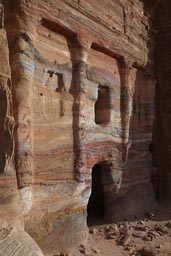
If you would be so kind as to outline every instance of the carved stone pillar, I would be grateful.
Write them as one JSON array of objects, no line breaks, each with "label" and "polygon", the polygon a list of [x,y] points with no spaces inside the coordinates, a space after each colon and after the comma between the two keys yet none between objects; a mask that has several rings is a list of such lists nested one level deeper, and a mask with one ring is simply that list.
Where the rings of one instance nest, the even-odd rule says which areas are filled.
[{"label": "carved stone pillar", "polygon": [[[19,30],[14,32],[15,34],[10,42],[11,46],[11,52],[10,59],[12,78],[13,87],[14,109],[14,115],[16,124],[15,129],[15,163],[16,167],[17,177],[19,192],[21,200],[25,205],[26,211],[30,209],[31,205],[31,195],[32,197],[31,189],[33,174],[33,163],[32,159],[33,153],[33,143],[32,120],[32,81],[34,73],[34,49],[31,38],[29,33],[22,32]],[[10,31],[7,32],[10,33]]]},{"label": "carved stone pillar", "polygon": [[121,112],[122,132],[122,137],[123,149],[123,153],[122,157],[123,163],[126,163],[128,155],[128,151],[131,144],[130,140],[129,139],[130,118],[131,116],[132,111],[133,93],[134,95],[133,87],[132,89],[129,85],[129,81],[130,71],[131,65],[129,64],[123,63],[125,64],[120,64],[120,68],[121,88]]},{"label": "carved stone pillar", "polygon": [[30,255],[30,253],[38,255],[43,256],[42,252],[40,250],[37,245],[29,236],[24,230],[22,226],[22,216],[23,212],[19,198],[17,186],[16,173],[13,159],[14,147],[14,139],[13,135],[14,121],[12,109],[12,96],[11,73],[9,62],[9,54],[7,37],[6,32],[3,21],[4,19],[4,10],[3,6],[0,0],[0,171],[1,175],[0,188],[0,199],[1,203],[0,210],[0,254],[8,256],[14,253],[17,255]]},{"label": "carved stone pillar", "polygon": [[84,169],[84,156],[82,153],[82,130],[83,130],[82,126],[84,117],[83,118],[83,113],[81,113],[81,104],[84,91],[84,87],[86,82],[86,63],[88,55],[88,52],[90,48],[91,44],[91,42],[85,38],[79,38],[79,41],[70,49],[73,66],[73,73],[72,92],[74,97],[73,114],[73,126],[74,140],[75,160],[75,164],[74,168],[75,174],[75,178],[77,182],[81,183],[85,181],[85,176],[84,178],[82,174]]}]

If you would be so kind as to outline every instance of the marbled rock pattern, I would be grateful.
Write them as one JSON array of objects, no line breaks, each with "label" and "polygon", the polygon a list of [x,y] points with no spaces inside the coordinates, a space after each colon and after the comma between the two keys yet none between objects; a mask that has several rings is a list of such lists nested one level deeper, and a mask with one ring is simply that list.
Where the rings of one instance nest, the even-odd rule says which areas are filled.
[{"label": "marbled rock pattern", "polygon": [[39,256],[43,256],[43,254],[40,249],[34,241],[21,227],[15,227],[10,227],[4,228],[1,230],[0,231],[0,255],[10,256],[13,255],[20,255]]},{"label": "marbled rock pattern", "polygon": [[[54,255],[61,252],[66,253],[87,239],[87,207],[92,190],[93,173],[97,168],[104,193],[104,218],[112,220],[124,218],[130,218],[147,210],[155,205],[154,194],[151,183],[152,157],[149,149],[152,139],[154,112],[155,84],[153,54],[155,30],[152,24],[159,1],[123,0],[93,0],[71,0],[7,0],[1,2],[0,9],[0,127],[0,140],[1,206],[3,210],[0,214],[0,221],[5,217],[6,225],[13,228],[9,235],[10,239],[18,240],[22,243],[16,246],[16,251],[14,255],[22,255],[23,251],[25,255],[42,255],[37,243],[45,255]],[[6,255],[12,255],[13,249],[9,249]]]}]

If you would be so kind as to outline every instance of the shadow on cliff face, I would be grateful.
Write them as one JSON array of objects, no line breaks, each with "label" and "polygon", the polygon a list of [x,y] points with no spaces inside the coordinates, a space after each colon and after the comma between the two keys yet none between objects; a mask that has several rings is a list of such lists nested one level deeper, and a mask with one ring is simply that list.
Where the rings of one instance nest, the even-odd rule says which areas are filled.
[{"label": "shadow on cliff face", "polygon": [[[127,163],[130,171],[135,170],[135,174],[139,172],[139,178],[142,180],[148,180],[149,186],[153,185],[153,195],[155,192],[155,197],[161,200],[171,197],[171,171],[170,173],[171,165],[171,148],[170,146],[171,138],[170,134],[171,122],[170,110],[171,106],[170,100],[171,90],[170,86],[171,82],[171,69],[170,46],[171,36],[170,32],[171,24],[171,4],[169,0],[165,0],[159,3],[156,1],[144,1],[144,11],[148,17],[149,24],[148,33],[148,40],[147,44],[148,52],[148,58],[146,66],[142,69],[138,69],[134,86],[134,92],[132,108],[132,115],[130,121],[130,140],[132,144],[129,150]],[[153,96],[149,97],[153,90]],[[152,177],[152,184],[150,184],[150,180]],[[152,132],[152,137],[150,141],[150,139],[151,135]]]},{"label": "shadow on cliff face", "polygon": [[163,0],[156,11],[155,16],[155,26],[158,32],[156,36],[156,42],[154,55],[155,65],[155,72],[157,81],[156,92],[156,110],[154,127],[153,146],[153,158],[159,171],[160,183],[160,187],[162,198],[167,198],[171,199],[171,145],[171,137],[170,133],[171,127],[171,100],[170,102],[171,94],[171,50],[170,46],[171,38],[171,2],[167,0]]},{"label": "shadow on cliff face", "polygon": [[[154,189],[158,186],[153,186],[151,179],[153,169],[151,152],[149,150],[152,138],[153,121],[154,117],[154,112],[155,82],[153,74],[148,72],[147,70],[137,70],[135,79],[134,84],[134,92],[132,104],[132,114],[130,119],[129,132],[130,147],[129,149],[127,161],[127,172],[126,177],[131,179],[132,178],[134,179],[133,183],[135,183],[135,189],[134,192],[137,191],[134,195],[135,199],[137,202],[136,206],[141,204],[141,209],[154,209],[156,204],[155,201],[155,192],[160,193]],[[140,188],[141,186],[141,191],[138,192],[137,183]],[[155,182],[158,182],[157,178]]]},{"label": "shadow on cliff face", "polygon": [[[139,67],[135,62],[130,70],[125,71],[125,79],[122,84],[128,84],[127,78],[128,74],[126,72],[130,72],[130,77],[133,69],[137,71],[133,75],[133,84],[130,85],[133,87],[125,92],[125,86],[121,92],[121,108],[123,112],[122,118],[123,134],[123,172],[122,187],[129,182],[131,182],[130,190],[124,190],[122,197],[115,202],[120,205],[119,209],[125,211],[125,217],[130,215],[134,212],[138,214],[142,214],[142,210],[153,210],[156,206],[155,197],[158,198],[159,192],[154,189],[160,185],[152,184],[151,179],[152,172],[154,168],[154,159],[152,162],[152,153],[150,150],[150,144],[152,143],[154,130],[153,124],[155,109],[155,89],[156,85],[154,67],[153,60],[154,62],[154,48],[156,31],[154,25],[154,15],[159,2],[156,1],[144,1],[144,14],[148,20],[148,23],[145,27],[148,34],[147,48],[148,54],[146,64],[144,67]],[[123,71],[125,67],[121,66],[121,74],[123,78]],[[125,208],[124,204],[129,204],[129,209]],[[127,134],[127,129],[129,132],[128,139],[126,142]],[[156,179],[156,184],[160,181]],[[129,113],[131,117],[128,117]],[[126,114],[128,118],[125,118]]]},{"label": "shadow on cliff face", "polygon": [[[162,1],[155,1],[151,7],[149,2],[145,0],[145,11],[150,15],[149,18],[150,29],[149,30],[149,40],[147,46],[149,50],[148,61],[146,68],[147,71],[155,75],[156,83],[155,90],[156,90],[154,103],[155,107],[155,111],[153,127],[152,141],[149,148],[152,158],[152,163],[153,169],[157,173],[158,179],[159,195],[161,200],[168,198],[171,198],[171,157],[171,146],[170,148],[171,140],[170,132],[171,124],[171,119],[170,112],[171,104],[170,102],[171,90],[170,86],[171,82],[171,50],[170,46],[171,36],[170,32],[171,26],[171,2],[168,0],[164,0]],[[154,67],[150,65],[152,57],[154,62]]]}]

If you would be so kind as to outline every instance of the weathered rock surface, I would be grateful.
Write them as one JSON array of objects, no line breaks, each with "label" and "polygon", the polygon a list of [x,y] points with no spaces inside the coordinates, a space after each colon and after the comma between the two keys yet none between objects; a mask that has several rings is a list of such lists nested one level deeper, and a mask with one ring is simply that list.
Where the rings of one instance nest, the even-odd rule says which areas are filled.
[{"label": "weathered rock surface", "polygon": [[[154,193],[151,182],[152,157],[149,149],[152,139],[152,133],[154,114],[155,80],[153,57],[155,31],[152,23],[155,11],[158,5],[158,1],[126,0],[122,1],[100,0],[74,1],[66,0],[7,0],[1,1],[0,10],[0,128],[0,140],[1,204],[0,221],[4,219],[8,226],[12,225],[11,237],[21,242],[21,247],[25,248],[29,255],[42,255],[35,242],[39,245],[45,255],[54,255],[61,252],[66,253],[87,239],[88,232],[87,225],[87,206],[93,186],[98,187],[97,180],[99,179],[103,188],[103,195],[104,215],[105,219],[115,220],[121,218],[130,218],[147,211],[155,205]],[[14,255],[23,255],[18,246]],[[92,171],[97,174],[97,179],[93,178]],[[10,250],[6,255],[12,255]],[[97,201],[102,200],[97,196]]]},{"label": "weathered rock surface", "polygon": [[23,226],[23,210],[21,201],[19,197],[15,165],[14,160],[14,145],[15,141],[14,136],[14,124],[12,96],[11,73],[9,62],[9,53],[7,37],[6,32],[4,25],[4,7],[0,1],[0,4],[0,74],[0,173],[1,177],[0,186],[0,256],[21,255],[31,256],[35,255],[39,256],[43,255],[40,249],[33,239],[24,231]]},{"label": "weathered rock surface", "polygon": [[18,255],[35,256],[43,256],[43,254],[38,246],[34,241],[21,227],[15,227],[10,227],[4,228],[1,230],[0,231],[0,255],[3,256],[9,256],[14,255],[14,256]]}]

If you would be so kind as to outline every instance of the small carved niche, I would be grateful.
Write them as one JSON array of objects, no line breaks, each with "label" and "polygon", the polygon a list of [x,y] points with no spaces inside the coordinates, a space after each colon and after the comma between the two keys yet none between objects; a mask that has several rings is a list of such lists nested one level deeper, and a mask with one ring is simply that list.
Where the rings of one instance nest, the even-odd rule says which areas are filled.
[{"label": "small carved niche", "polygon": [[57,92],[61,92],[65,91],[64,76],[62,73],[56,73],[57,78],[58,82],[58,87],[56,89]]},{"label": "small carved niche", "polygon": [[64,77],[63,73],[53,72],[55,71],[48,70],[46,73],[46,77],[45,86],[47,86],[54,89],[57,92],[61,92],[65,91],[65,88]]},{"label": "small carved niche", "polygon": [[100,85],[98,87],[98,96],[97,100],[95,104],[95,123],[98,124],[108,124],[110,121],[110,104],[111,106],[110,99],[110,91],[109,87]]},{"label": "small carved niche", "polygon": [[48,70],[45,75],[45,86],[53,88],[56,87],[57,83],[56,76],[54,75],[54,71],[52,71]]}]

